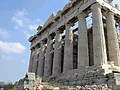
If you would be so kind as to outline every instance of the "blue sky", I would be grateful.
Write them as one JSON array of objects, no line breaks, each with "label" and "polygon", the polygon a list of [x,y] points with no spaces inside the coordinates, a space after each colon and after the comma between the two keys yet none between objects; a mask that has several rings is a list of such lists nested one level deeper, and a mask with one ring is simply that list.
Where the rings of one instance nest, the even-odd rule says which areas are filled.
[{"label": "blue sky", "polygon": [[[25,73],[27,72],[28,68],[30,53],[30,43],[28,42],[28,38],[32,35],[36,33],[36,28],[41,24],[42,26],[52,12],[56,12],[64,7],[64,5],[70,0],[1,0],[0,5],[0,81],[10,82],[8,81],[14,82],[19,79],[24,77]],[[117,3],[120,4],[120,1],[118,0],[113,0]]]},{"label": "blue sky", "polygon": [[30,52],[29,47],[30,49],[30,43],[28,42],[28,38],[36,32],[36,29],[40,23],[42,26],[52,12],[56,12],[64,6],[68,1],[69,0],[62,0],[64,1],[58,0],[1,0],[0,7],[0,81],[10,82],[8,81],[14,82],[19,79],[24,77],[24,76],[28,69],[29,58],[30,56]]}]

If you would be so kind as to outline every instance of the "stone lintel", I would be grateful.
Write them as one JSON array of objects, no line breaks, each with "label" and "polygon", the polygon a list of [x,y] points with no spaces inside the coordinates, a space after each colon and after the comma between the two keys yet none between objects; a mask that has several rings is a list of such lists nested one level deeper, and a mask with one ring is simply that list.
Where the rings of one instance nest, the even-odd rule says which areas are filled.
[{"label": "stone lintel", "polygon": [[54,18],[55,16],[53,12],[48,19],[43,26],[41,30],[42,31],[43,30],[48,26],[53,23],[54,23]]},{"label": "stone lintel", "polygon": [[62,10],[59,10],[54,18],[54,19],[58,19],[56,18],[60,17]]},{"label": "stone lintel", "polygon": [[100,4],[101,4],[103,9],[108,10],[114,13],[115,15],[116,16],[120,18],[120,10],[116,7],[111,5],[103,0],[95,0]]},{"label": "stone lintel", "polygon": [[66,4],[61,13],[62,14],[66,13],[67,10],[71,8],[71,3],[67,3],[69,4]]},{"label": "stone lintel", "polygon": [[[71,2],[67,4],[66,5],[63,10],[60,10],[59,13],[58,12],[56,16],[55,15],[51,15],[44,25],[43,24],[43,29],[42,27],[41,31],[45,29],[50,23],[54,23],[54,19],[58,18],[57,17],[61,17],[61,14],[65,13],[66,11],[67,10],[71,8],[74,3],[75,2],[79,1],[77,0],[73,2]],[[92,0],[94,1],[89,1],[85,3],[83,3],[83,5],[79,7],[78,6],[79,11],[83,11],[84,10],[92,4],[96,2],[96,0]],[[69,16],[69,18],[67,19],[70,19],[66,21],[68,21],[73,18],[74,17]],[[78,14],[75,15],[76,17],[77,15]],[[75,14],[75,12],[73,13]],[[72,16],[74,16],[73,14]]]}]

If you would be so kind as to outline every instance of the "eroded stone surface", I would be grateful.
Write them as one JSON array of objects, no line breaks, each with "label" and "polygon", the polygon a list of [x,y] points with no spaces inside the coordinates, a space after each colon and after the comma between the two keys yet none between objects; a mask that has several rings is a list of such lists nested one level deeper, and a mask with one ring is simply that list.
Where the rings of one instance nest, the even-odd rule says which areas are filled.
[{"label": "eroded stone surface", "polygon": [[[92,89],[95,85],[99,85],[94,87],[98,88],[100,84],[101,85],[104,84],[109,86],[110,85],[115,88],[115,85],[117,85],[119,89],[120,82],[119,77],[120,79],[120,69],[119,65],[120,59],[120,33],[115,31],[120,30],[120,12],[118,6],[113,3],[112,0],[69,0],[72,1],[65,5],[65,7],[57,13],[57,15],[52,14],[48,19],[44,25],[38,27],[38,31],[35,36],[30,37],[29,41],[31,42],[31,55],[29,67],[29,72],[35,73],[35,75],[37,75],[41,77],[43,81],[47,81],[48,82],[52,81],[56,81],[62,84],[67,85],[76,85],[85,86],[85,87],[82,88],[88,88]],[[106,88],[106,85],[105,87],[100,86],[100,88]],[[94,90],[98,90],[100,89],[96,89]]]}]

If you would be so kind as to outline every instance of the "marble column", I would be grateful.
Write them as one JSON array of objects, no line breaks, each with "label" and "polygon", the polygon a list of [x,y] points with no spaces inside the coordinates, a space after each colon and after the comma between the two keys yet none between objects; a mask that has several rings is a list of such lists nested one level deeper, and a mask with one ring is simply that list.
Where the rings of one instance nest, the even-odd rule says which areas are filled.
[{"label": "marble column", "polygon": [[38,67],[37,76],[38,74],[41,78],[44,74],[44,65],[45,57],[44,59],[45,55],[45,45],[44,41],[41,41],[41,47],[39,53],[39,57],[38,61],[39,59],[38,63]]},{"label": "marble column", "polygon": [[65,40],[64,53],[64,61],[63,72],[65,73],[70,70],[73,69],[73,31],[71,27],[72,27],[72,25],[67,23],[66,26]]},{"label": "marble column", "polygon": [[108,12],[106,22],[107,26],[107,30],[108,44],[109,55],[109,59],[110,61],[114,61],[114,63],[116,66],[120,66],[120,57],[119,46],[117,34],[116,30],[114,17],[114,13],[110,12]]},{"label": "marble column", "polygon": [[53,42],[52,37],[53,36],[49,36],[47,40],[47,47],[46,54],[45,63],[44,72],[44,76],[47,77],[51,75],[52,73],[52,52],[51,52],[53,49],[52,40]]},{"label": "marble column", "polygon": [[32,68],[33,60],[33,51],[34,53],[33,47],[31,50],[30,59],[28,72],[32,72]]},{"label": "marble column", "polygon": [[78,28],[78,68],[86,68],[84,67],[89,66],[89,60],[88,47],[88,42],[87,31],[86,20],[85,16],[87,16],[83,13],[80,13],[78,16],[79,23]]},{"label": "marble column", "polygon": [[61,30],[57,31],[59,30],[56,31],[55,42],[54,54],[53,65],[53,77],[55,74],[55,76],[60,74],[61,72],[61,57],[62,51],[61,53],[62,45],[62,35],[60,31]]},{"label": "marble column", "polygon": [[36,72],[37,69],[38,57],[37,49],[39,48],[35,47],[34,57],[33,61],[32,72],[36,74],[37,76],[37,70]]},{"label": "marble column", "polygon": [[94,59],[94,64],[98,66],[102,65],[106,63],[107,63],[106,47],[105,40],[104,31],[102,17],[101,9],[101,5],[97,3],[95,4],[93,4],[91,8],[92,10],[92,14],[93,28],[93,45]]},{"label": "marble column", "polygon": [[34,61],[35,57],[35,49],[34,52],[32,54],[32,60],[31,71],[31,72],[35,71],[33,70],[34,68],[34,63],[35,59]]}]

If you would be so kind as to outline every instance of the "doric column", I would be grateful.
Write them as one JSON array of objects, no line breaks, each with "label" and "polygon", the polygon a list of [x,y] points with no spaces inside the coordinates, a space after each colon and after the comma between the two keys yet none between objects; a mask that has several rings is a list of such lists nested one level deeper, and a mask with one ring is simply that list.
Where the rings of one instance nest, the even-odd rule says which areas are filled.
[{"label": "doric column", "polygon": [[62,35],[60,31],[61,30],[57,31],[59,30],[56,31],[55,42],[54,54],[53,65],[53,75],[59,75],[61,72],[61,54],[62,44],[61,40],[62,42]]},{"label": "doric column", "polygon": [[85,66],[89,66],[89,61],[88,48],[88,43],[87,30],[86,21],[85,14],[84,13],[80,13],[78,16],[79,21],[78,30],[78,68],[85,67]]},{"label": "doric column", "polygon": [[96,4],[92,5],[91,10],[92,8],[92,14],[93,28],[93,45],[94,59],[94,64],[97,65],[101,65],[107,63],[106,47],[105,40],[104,32],[102,19],[101,6],[101,4],[100,6],[97,2]]},{"label": "doric column", "polygon": [[53,42],[52,37],[53,36],[49,36],[47,40],[47,48],[45,62],[44,75],[46,77],[50,76],[52,73],[52,52],[51,52],[53,49],[52,40]]},{"label": "doric column", "polygon": [[66,27],[65,40],[64,53],[64,62],[63,71],[64,73],[68,71],[69,70],[73,69],[73,31],[71,27],[72,27],[70,23],[69,25],[67,22]]},{"label": "doric column", "polygon": [[32,54],[32,64],[31,69],[33,70],[31,70],[34,74],[34,67],[35,55],[35,49],[34,52]]},{"label": "doric column", "polygon": [[33,55],[34,49],[32,48],[31,50],[30,59],[28,72],[32,72],[32,68],[33,60]]},{"label": "doric column", "polygon": [[37,69],[38,57],[37,49],[39,48],[35,47],[34,57],[32,70],[33,73],[37,74]]},{"label": "doric column", "polygon": [[45,57],[44,59],[45,55],[45,45],[44,41],[41,41],[41,47],[39,53],[39,57],[38,61],[39,59],[38,63],[38,67],[37,76],[38,74],[41,78],[44,74],[44,63]]},{"label": "doric column", "polygon": [[110,61],[114,61],[114,62],[116,66],[120,66],[120,58],[119,45],[117,35],[115,24],[114,15],[114,13],[110,12],[108,12],[106,22],[107,26],[107,30],[108,44],[109,55],[109,59]]}]

